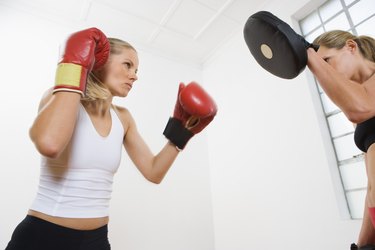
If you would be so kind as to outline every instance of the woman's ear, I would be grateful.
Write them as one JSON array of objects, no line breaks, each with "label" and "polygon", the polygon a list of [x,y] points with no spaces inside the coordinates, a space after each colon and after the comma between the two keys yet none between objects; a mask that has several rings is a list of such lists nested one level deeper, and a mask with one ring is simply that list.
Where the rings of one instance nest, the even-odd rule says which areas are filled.
[{"label": "woman's ear", "polygon": [[345,46],[349,49],[350,52],[354,52],[357,51],[358,47],[358,44],[352,39],[348,39],[346,42]]}]

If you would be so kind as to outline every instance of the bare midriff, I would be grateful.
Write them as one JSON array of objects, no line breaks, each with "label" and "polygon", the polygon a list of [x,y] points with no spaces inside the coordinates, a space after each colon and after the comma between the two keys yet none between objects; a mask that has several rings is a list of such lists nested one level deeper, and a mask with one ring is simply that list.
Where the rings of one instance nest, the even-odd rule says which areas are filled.
[{"label": "bare midriff", "polygon": [[52,216],[37,211],[31,210],[29,210],[28,215],[30,215],[44,220],[61,226],[73,229],[80,230],[91,230],[99,228],[108,224],[109,218],[110,217],[90,218],[68,218]]}]

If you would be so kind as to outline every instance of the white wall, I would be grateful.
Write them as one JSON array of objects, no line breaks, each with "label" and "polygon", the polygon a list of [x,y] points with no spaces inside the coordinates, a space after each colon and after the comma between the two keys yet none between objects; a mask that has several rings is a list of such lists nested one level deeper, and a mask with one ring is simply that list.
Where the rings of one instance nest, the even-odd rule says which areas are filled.
[{"label": "white wall", "polygon": [[[242,32],[235,36],[220,53],[205,66],[203,78],[208,90],[219,102],[219,112],[215,122],[208,132],[211,178],[215,232],[215,250],[274,249],[308,250],[325,249],[349,249],[351,242],[356,242],[361,222],[342,219],[330,173],[329,158],[326,154],[324,142],[319,125],[324,118],[317,116],[310,90],[312,83],[307,81],[307,70],[293,80],[286,80],[275,77],[260,67],[252,57],[245,43]],[[291,16],[308,1],[267,1],[263,8],[272,12],[291,24]]]},{"label": "white wall", "polygon": [[[0,228],[0,248],[4,249],[15,226],[24,218],[36,191],[39,171],[39,156],[28,136],[28,130],[36,114],[39,100],[45,90],[53,85],[54,77],[58,55],[58,46],[65,36],[77,29],[67,24],[59,24],[16,10],[1,6],[0,11],[0,32],[2,96],[1,101],[2,109],[0,147],[2,151],[0,159],[0,192],[1,199]],[[186,149],[179,157],[161,185],[149,184],[135,168],[124,151],[122,164],[115,178],[113,197],[111,202],[110,231],[109,236],[113,249],[130,249],[134,250],[161,249],[171,250],[180,249],[199,249],[203,250],[214,249],[213,223],[206,136],[204,132],[191,140]],[[132,113],[144,138],[155,153],[167,142],[162,133],[169,117],[173,111],[179,82],[201,81],[202,75],[201,70],[147,53],[139,50],[140,65],[139,78],[129,96],[124,99],[115,99],[116,103],[128,107]]]}]

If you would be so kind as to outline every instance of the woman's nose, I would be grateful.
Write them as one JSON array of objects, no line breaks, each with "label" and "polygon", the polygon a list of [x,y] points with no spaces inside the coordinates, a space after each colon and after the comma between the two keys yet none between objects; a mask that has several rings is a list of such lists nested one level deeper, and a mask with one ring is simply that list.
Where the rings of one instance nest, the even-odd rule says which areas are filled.
[{"label": "woman's nose", "polygon": [[135,71],[131,71],[129,77],[134,81],[135,81],[139,78],[138,77]]}]

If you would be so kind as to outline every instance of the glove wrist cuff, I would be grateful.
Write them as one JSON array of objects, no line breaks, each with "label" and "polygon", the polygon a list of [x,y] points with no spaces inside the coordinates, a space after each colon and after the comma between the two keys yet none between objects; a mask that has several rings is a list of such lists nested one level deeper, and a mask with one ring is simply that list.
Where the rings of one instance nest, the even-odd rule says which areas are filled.
[{"label": "glove wrist cuff", "polygon": [[178,150],[183,150],[187,143],[194,135],[191,131],[184,127],[181,121],[175,118],[171,117],[168,122],[164,130],[163,134],[169,141],[175,145]]},{"label": "glove wrist cuff", "polygon": [[80,65],[71,63],[60,63],[57,68],[55,78],[55,84],[53,93],[60,91],[67,91],[80,93],[83,97],[85,95],[86,81],[87,80],[88,70]]}]

